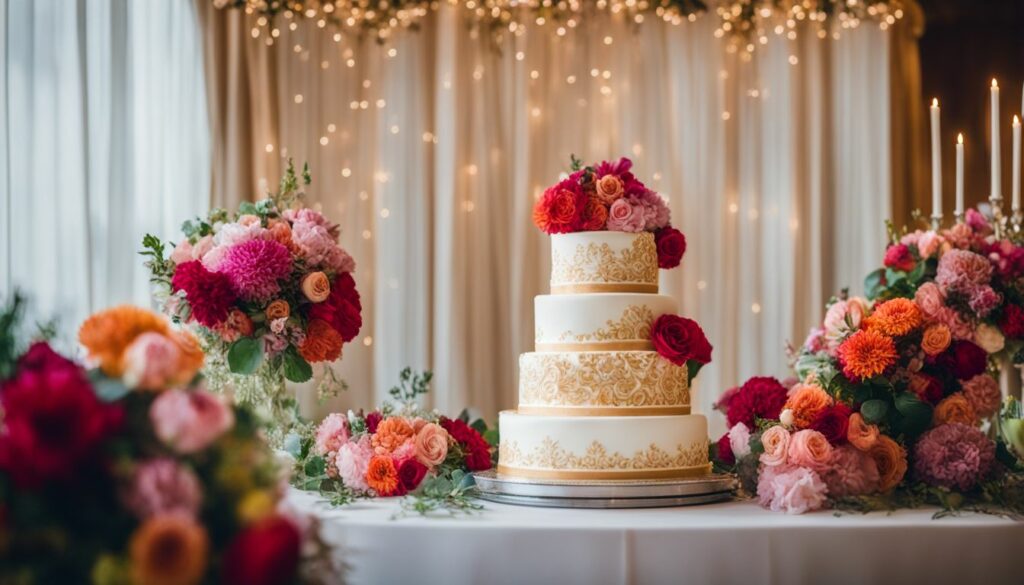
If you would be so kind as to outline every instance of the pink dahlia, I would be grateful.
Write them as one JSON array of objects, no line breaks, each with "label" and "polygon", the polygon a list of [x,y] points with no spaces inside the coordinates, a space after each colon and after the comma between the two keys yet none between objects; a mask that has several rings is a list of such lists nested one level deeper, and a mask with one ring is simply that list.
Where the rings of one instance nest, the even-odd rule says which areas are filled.
[{"label": "pink dahlia", "polygon": [[968,490],[972,488],[991,470],[995,457],[995,445],[978,428],[958,423],[939,425],[922,435],[914,447],[914,472],[919,479],[931,485],[953,489]]},{"label": "pink dahlia", "polygon": [[644,229],[648,231],[656,231],[668,225],[670,221],[670,211],[667,205],[660,195],[651,190],[644,190],[643,192],[635,195],[627,196],[631,203],[642,210],[645,224]]},{"label": "pink dahlia", "polygon": [[223,273],[209,271],[200,261],[190,261],[177,266],[171,282],[173,292],[183,291],[191,309],[192,317],[202,325],[211,328],[215,327],[226,319],[229,311],[236,301],[237,297],[229,277]]},{"label": "pink dahlia", "polygon": [[181,513],[194,518],[198,512],[202,499],[202,486],[194,473],[189,469],[180,465],[170,458],[159,458],[145,462],[138,466],[133,475],[124,497],[126,507],[141,519],[167,513]]},{"label": "pink dahlia", "polygon": [[355,262],[337,243],[337,226],[327,222],[323,216],[310,210],[301,210],[296,216],[291,228],[292,240],[309,268],[319,268],[336,272],[352,272],[355,268]]},{"label": "pink dahlia", "polygon": [[285,279],[291,271],[291,255],[285,246],[275,241],[265,240],[253,240],[234,246],[228,251],[220,265],[219,271],[229,276],[236,292],[242,298],[249,301],[257,301],[269,299],[280,291],[279,280]]},{"label": "pink dahlia", "polygon": [[992,276],[993,268],[989,260],[981,255],[965,250],[954,249],[949,251],[940,258],[938,265],[935,282],[943,289],[963,292],[971,295],[977,288],[989,284]]},{"label": "pink dahlia", "polygon": [[788,514],[799,514],[819,509],[826,503],[827,486],[816,472],[807,468],[788,465],[781,465],[772,467],[762,466],[758,479],[757,494],[761,505],[776,512],[783,511]]},{"label": "pink dahlia", "polygon": [[995,414],[1000,409],[1002,398],[1001,391],[998,383],[992,376],[983,373],[975,376],[962,383],[962,390],[965,397],[979,417],[987,418]]},{"label": "pink dahlia", "polygon": [[332,413],[325,418],[317,428],[315,439],[315,449],[318,454],[323,455],[332,452],[337,452],[341,446],[348,442],[350,435],[348,421],[346,416],[339,413]]},{"label": "pink dahlia", "polygon": [[869,454],[849,445],[844,445],[833,450],[831,458],[827,467],[821,474],[822,479],[828,487],[828,493],[833,497],[855,496],[869,494],[878,490],[880,477],[875,461]]}]

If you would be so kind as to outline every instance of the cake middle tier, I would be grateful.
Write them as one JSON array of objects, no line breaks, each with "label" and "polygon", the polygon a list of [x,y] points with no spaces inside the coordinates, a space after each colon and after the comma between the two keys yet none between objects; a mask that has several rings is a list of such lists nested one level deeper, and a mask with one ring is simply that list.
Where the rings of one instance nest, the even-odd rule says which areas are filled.
[{"label": "cake middle tier", "polygon": [[592,352],[531,352],[520,355],[519,399],[518,408],[520,413],[539,414],[555,414],[565,416],[629,416],[680,415],[690,413],[690,398],[687,369],[673,364],[653,351],[596,351]]},{"label": "cake middle tier", "polygon": [[652,350],[651,326],[660,315],[677,313],[677,303],[675,299],[666,295],[635,293],[593,293],[585,294],[540,295],[535,297],[535,342],[537,351],[553,351]]}]

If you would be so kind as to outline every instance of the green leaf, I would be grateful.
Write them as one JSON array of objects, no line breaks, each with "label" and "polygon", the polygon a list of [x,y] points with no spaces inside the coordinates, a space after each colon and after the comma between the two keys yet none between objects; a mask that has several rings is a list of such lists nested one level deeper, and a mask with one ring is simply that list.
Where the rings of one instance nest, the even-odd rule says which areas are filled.
[{"label": "green leaf", "polygon": [[912,283],[916,285],[924,277],[927,267],[927,262],[921,261],[916,264],[914,269],[908,274],[908,280]]},{"label": "green leaf", "polygon": [[688,360],[686,364],[687,369],[688,373],[688,379],[691,383],[695,379],[699,372],[702,368],[704,364],[698,361],[694,360]]},{"label": "green leaf", "polygon": [[895,396],[895,407],[902,417],[899,423],[900,430],[908,435],[915,436],[927,429],[932,419],[932,406],[919,399],[916,395],[908,392],[901,392]]},{"label": "green leaf", "polygon": [[287,380],[297,383],[304,383],[311,379],[313,374],[312,367],[297,351],[292,345],[283,355],[284,374]]},{"label": "green leaf", "polygon": [[256,205],[249,201],[243,201],[239,206],[239,214],[246,215],[257,215],[258,211]]},{"label": "green leaf", "polygon": [[498,429],[488,429],[483,435],[484,440],[492,447],[496,447],[499,443],[500,438]]},{"label": "green leaf", "polygon": [[864,282],[864,287],[866,294],[869,299],[875,299],[880,295],[884,287],[883,278],[885,272],[884,269],[880,268],[868,274]]},{"label": "green leaf", "polygon": [[315,477],[323,475],[326,471],[326,462],[322,456],[313,456],[307,460],[303,468],[304,473],[308,476]]},{"label": "green leaf", "polygon": [[261,364],[263,358],[262,341],[249,337],[242,337],[233,343],[229,349],[227,357],[230,371],[237,374],[251,374],[255,372]]},{"label": "green leaf", "polygon": [[482,418],[478,418],[468,425],[482,435],[487,432],[488,428],[486,422]]},{"label": "green leaf", "polygon": [[861,406],[861,413],[867,423],[878,424],[885,420],[889,409],[887,404],[884,400],[878,399],[872,399],[864,402]]}]

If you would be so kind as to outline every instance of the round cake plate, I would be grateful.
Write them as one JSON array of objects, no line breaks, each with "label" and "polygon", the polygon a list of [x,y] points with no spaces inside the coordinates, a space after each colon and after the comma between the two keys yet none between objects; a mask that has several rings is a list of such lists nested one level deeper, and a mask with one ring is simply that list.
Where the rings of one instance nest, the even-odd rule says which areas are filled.
[{"label": "round cake plate", "polygon": [[480,498],[503,503],[555,507],[600,508],[660,507],[702,504],[731,499],[737,481],[731,476],[718,474],[695,478],[636,480],[538,480],[504,476],[493,470],[474,474]]}]

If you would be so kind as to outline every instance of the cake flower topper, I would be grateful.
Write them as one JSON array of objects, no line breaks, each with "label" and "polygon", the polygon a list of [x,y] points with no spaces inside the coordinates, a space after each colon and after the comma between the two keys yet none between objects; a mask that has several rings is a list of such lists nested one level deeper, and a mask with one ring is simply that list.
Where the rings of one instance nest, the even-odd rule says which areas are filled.
[{"label": "cake flower topper", "polygon": [[545,190],[535,206],[533,213],[534,223],[546,234],[560,234],[587,231],[617,231],[630,233],[651,232],[655,235],[659,268],[670,269],[678,266],[686,249],[685,235],[670,225],[670,212],[663,198],[636,178],[631,171],[632,163],[628,158],[620,158],[617,162],[603,161],[599,164],[584,166],[580,160],[572,156],[572,174]]}]

